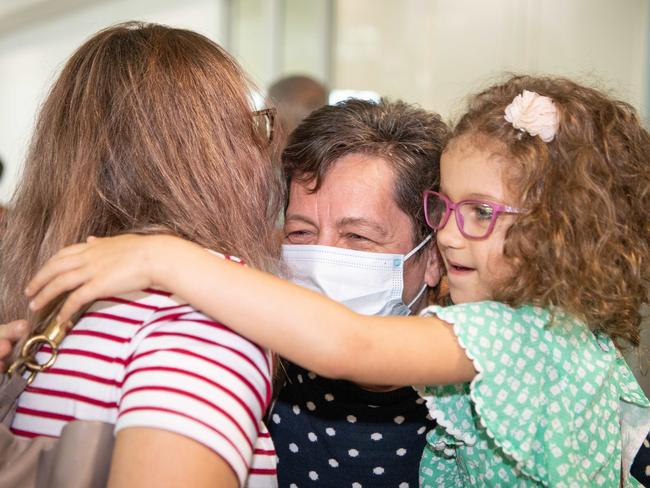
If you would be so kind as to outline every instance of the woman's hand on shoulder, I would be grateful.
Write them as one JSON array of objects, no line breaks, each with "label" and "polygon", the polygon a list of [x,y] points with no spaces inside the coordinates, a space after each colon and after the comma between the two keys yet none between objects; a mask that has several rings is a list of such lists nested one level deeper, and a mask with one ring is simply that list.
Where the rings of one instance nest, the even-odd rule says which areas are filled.
[{"label": "woman's hand on shoulder", "polygon": [[0,372],[5,371],[8,365],[6,362],[15,344],[24,338],[28,332],[28,324],[26,320],[16,320],[0,325]]},{"label": "woman's hand on shoulder", "polygon": [[113,237],[103,238],[89,237],[87,242],[73,245],[64,248],[46,262],[29,283],[25,291],[26,295],[32,298],[30,305],[31,310],[38,310],[62,293],[71,292],[65,301],[59,313],[59,321],[66,321],[83,306],[102,297],[111,296],[144,289],[156,285],[156,277],[157,267],[163,262],[169,248],[177,238],[159,235],[148,236],[127,234]]}]

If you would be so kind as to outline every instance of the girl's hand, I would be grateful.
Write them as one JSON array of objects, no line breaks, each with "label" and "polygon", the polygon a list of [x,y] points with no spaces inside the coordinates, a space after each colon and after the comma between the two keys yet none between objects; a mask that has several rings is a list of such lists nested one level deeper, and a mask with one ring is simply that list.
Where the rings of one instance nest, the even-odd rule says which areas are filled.
[{"label": "girl's hand", "polygon": [[154,275],[156,264],[161,262],[163,258],[158,254],[159,248],[158,243],[170,238],[165,236],[122,235],[117,237],[103,238],[89,237],[86,243],[72,245],[63,249],[45,263],[28,285],[25,292],[28,297],[33,297],[30,303],[31,310],[38,310],[62,293],[72,291],[63,304],[58,316],[59,322],[65,322],[84,305],[100,298],[144,289],[154,285]]}]

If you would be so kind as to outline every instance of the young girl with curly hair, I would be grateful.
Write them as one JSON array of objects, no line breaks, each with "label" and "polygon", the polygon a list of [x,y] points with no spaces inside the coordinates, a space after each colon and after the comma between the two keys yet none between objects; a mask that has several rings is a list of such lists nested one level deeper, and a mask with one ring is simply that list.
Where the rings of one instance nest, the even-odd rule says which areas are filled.
[{"label": "young girl with curly hair", "polygon": [[648,302],[650,177],[648,162],[650,138],[632,107],[567,79],[514,77],[473,97],[442,156],[440,192],[426,192],[424,199],[429,225],[436,231],[440,255],[446,269],[453,306],[427,308],[420,317],[375,317],[359,315],[323,297],[266,274],[221,260],[178,238],[126,236],[93,240],[64,249],[41,270],[27,289],[35,309],[63,291],[74,289],[61,311],[61,320],[87,300],[127,289],[164,286],[245,335],[321,375],[364,383],[416,384],[438,424],[428,435],[420,470],[422,486],[635,486],[629,467],[650,427],[650,405],[619,352],[621,346],[638,345],[642,305]]}]

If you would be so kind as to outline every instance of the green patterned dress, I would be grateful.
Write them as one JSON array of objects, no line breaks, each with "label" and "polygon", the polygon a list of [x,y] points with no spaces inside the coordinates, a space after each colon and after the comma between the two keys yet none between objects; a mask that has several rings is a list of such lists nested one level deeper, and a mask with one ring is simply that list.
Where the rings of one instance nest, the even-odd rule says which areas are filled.
[{"label": "green patterned dress", "polygon": [[438,426],[427,434],[427,443],[420,468],[420,487],[520,487],[541,486],[564,487],[621,486],[620,476],[624,473],[622,486],[640,486],[629,474],[630,466],[638,449],[650,428],[650,404],[609,336],[594,334],[585,324],[563,313],[556,313],[552,325],[549,311],[535,307],[512,308],[495,301],[427,308],[422,315],[435,315],[452,325],[461,345],[472,360],[478,373],[470,384],[417,387]]}]

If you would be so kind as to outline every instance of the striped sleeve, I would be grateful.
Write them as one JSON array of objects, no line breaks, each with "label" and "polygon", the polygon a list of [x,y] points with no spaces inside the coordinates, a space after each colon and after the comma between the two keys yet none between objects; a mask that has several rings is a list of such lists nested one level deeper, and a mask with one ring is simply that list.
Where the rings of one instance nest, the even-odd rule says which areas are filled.
[{"label": "striped sleeve", "polygon": [[273,442],[265,424],[260,421],[257,442],[255,447],[253,459],[246,484],[246,488],[275,488],[278,486],[277,481],[277,469],[276,471],[277,458]]},{"label": "striped sleeve", "polygon": [[243,485],[250,467],[258,435],[258,426],[271,396],[271,367],[268,353],[224,326],[196,312],[157,313],[153,315],[134,339],[133,351],[127,361],[120,401],[116,431],[132,426],[158,428],[180,434],[197,441],[208,447],[229,463]]}]

